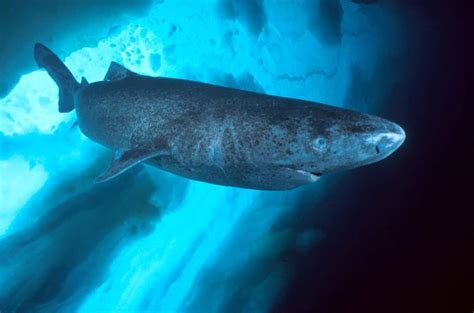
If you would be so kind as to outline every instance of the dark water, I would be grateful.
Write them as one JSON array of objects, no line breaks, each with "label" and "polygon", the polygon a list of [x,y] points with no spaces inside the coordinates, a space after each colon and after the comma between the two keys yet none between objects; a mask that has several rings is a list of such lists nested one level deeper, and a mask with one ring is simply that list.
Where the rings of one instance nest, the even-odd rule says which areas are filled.
[{"label": "dark water", "polygon": [[[449,312],[473,310],[472,266],[473,222],[468,216],[465,193],[472,185],[468,179],[472,149],[472,123],[463,120],[467,115],[468,83],[472,81],[471,55],[467,8],[459,3],[382,1],[356,4],[349,1],[303,1],[293,4],[283,1],[162,1],[93,1],[1,1],[0,6],[0,206],[0,312]],[[103,185],[93,185],[93,179],[105,169],[111,154],[69,127],[75,122],[74,114],[57,114],[57,88],[44,72],[35,69],[31,47],[39,40],[57,51],[78,79],[85,75],[91,82],[101,80],[111,60],[147,75],[187,78],[271,94],[308,99],[383,116],[400,124],[407,132],[407,140],[395,154],[379,163],[342,174],[327,176],[315,184],[286,192],[262,192],[223,187],[189,181],[143,165]]]}]

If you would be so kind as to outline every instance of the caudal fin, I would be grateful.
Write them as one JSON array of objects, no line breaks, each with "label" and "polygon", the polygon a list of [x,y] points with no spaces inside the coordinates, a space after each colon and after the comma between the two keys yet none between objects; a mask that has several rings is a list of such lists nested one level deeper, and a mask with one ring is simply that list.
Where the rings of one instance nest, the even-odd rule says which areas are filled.
[{"label": "caudal fin", "polygon": [[45,68],[50,76],[55,81],[59,88],[59,112],[63,113],[72,111],[74,108],[74,92],[78,89],[80,85],[74,78],[72,74],[62,61],[49,49],[40,43],[36,43],[34,49],[34,57],[39,67]]}]

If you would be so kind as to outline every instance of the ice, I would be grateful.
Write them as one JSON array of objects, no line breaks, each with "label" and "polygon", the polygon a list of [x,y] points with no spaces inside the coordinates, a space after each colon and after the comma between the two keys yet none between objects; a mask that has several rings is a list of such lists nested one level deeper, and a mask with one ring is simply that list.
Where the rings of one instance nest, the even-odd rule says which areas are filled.
[{"label": "ice", "polygon": [[6,231],[9,225],[14,218],[18,210],[22,208],[31,196],[41,189],[48,178],[48,174],[41,164],[36,164],[27,160],[20,156],[15,156],[9,159],[0,161],[0,173],[2,173],[2,177],[0,181],[0,202],[2,205],[2,209],[0,212],[0,238]]},{"label": "ice", "polygon": [[[145,165],[105,184],[94,185],[93,181],[106,167],[110,153],[81,134],[77,128],[69,129],[75,121],[75,113],[61,114],[57,112],[57,87],[44,70],[35,70],[23,75],[7,96],[0,101],[0,311],[61,312],[145,312],[223,312],[231,307],[249,312],[260,312],[269,310],[291,276],[291,265],[282,262],[283,255],[290,250],[303,254],[325,237],[318,228],[274,230],[275,224],[285,214],[296,214],[297,199],[308,198],[315,203],[326,187],[324,179],[312,186],[293,191],[272,193],[217,186],[184,179]],[[109,29],[108,36],[77,46],[77,41],[64,40],[65,62],[79,81],[84,76],[91,82],[102,80],[111,61],[115,61],[140,74],[191,79],[250,90],[367,110],[392,86],[401,73],[390,53],[400,48],[401,34],[396,32],[397,15],[381,5],[363,7],[347,1],[316,1],[284,2],[276,0],[254,1],[167,1],[154,1],[147,14],[127,20],[126,24],[110,25],[110,19],[95,21],[94,27]],[[377,91],[369,87],[375,80],[378,85]],[[377,79],[389,72],[391,79]]]}]

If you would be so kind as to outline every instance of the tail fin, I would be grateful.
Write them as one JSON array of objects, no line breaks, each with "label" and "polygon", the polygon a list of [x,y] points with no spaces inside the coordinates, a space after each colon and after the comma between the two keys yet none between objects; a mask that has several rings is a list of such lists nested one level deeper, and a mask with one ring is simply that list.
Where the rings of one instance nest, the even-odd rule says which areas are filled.
[{"label": "tail fin", "polygon": [[43,45],[39,43],[36,43],[34,49],[34,57],[39,67],[44,67],[53,80],[55,81],[59,88],[59,112],[63,113],[72,111],[74,108],[74,92],[78,89],[80,85],[74,78],[72,74],[64,64],[53,52]]}]

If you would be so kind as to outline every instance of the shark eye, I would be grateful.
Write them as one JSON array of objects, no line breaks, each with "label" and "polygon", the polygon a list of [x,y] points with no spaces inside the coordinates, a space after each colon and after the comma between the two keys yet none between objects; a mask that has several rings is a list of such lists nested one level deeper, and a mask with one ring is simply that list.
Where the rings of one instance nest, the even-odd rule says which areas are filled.
[{"label": "shark eye", "polygon": [[313,143],[314,148],[320,151],[325,149],[327,145],[327,140],[325,138],[319,137],[315,139]]}]

